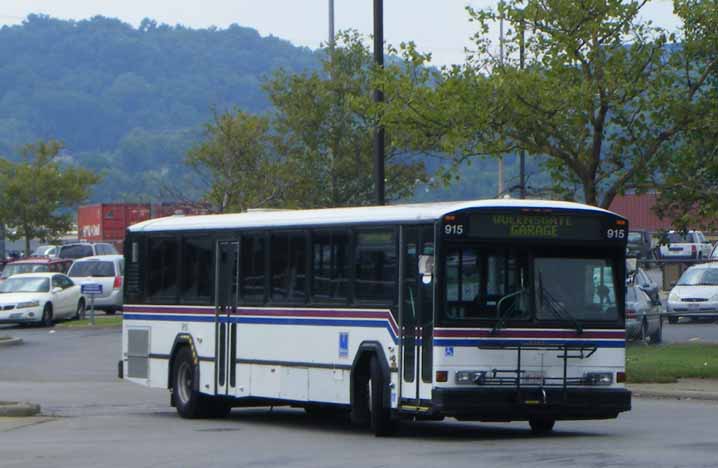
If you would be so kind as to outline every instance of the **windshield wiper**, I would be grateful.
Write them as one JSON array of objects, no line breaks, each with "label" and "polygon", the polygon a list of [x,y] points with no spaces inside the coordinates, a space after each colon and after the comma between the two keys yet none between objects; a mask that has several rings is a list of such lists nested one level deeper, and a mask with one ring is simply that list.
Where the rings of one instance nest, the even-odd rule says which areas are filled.
[{"label": "windshield wiper", "polygon": [[[541,297],[541,306],[548,304],[550,310],[556,318],[563,321],[568,317],[574,324],[576,331],[579,335],[583,333],[583,328],[579,320],[567,309],[563,306],[561,302],[557,301],[543,285],[541,272],[539,275],[539,286]],[[545,299],[549,299],[546,302]]]},{"label": "windshield wiper", "polygon": [[515,302],[508,308],[502,313],[501,310],[501,305],[505,300],[523,293],[526,292],[526,289],[522,289],[506,295],[501,298],[497,303],[497,321],[490,333],[491,335],[495,335],[497,331],[501,328],[504,322],[505,317],[509,315],[509,312],[513,312],[515,310],[517,302]]}]

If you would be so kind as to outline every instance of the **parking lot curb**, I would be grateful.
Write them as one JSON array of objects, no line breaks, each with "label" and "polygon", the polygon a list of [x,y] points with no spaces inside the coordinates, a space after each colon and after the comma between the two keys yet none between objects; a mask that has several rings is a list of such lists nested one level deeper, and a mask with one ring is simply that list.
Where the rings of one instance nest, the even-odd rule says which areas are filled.
[{"label": "parking lot curb", "polygon": [[0,417],[27,417],[34,416],[40,413],[40,406],[37,404],[25,402],[8,402],[0,401]]},{"label": "parking lot curb", "polygon": [[11,337],[7,336],[0,336],[0,347],[6,346],[17,345],[22,344],[23,340],[20,338]]},{"label": "parking lot curb", "polygon": [[696,400],[709,401],[718,401],[718,381],[714,380],[698,380],[692,379],[688,381],[669,384],[638,384],[628,385],[628,389],[631,390],[636,398],[663,399]]}]

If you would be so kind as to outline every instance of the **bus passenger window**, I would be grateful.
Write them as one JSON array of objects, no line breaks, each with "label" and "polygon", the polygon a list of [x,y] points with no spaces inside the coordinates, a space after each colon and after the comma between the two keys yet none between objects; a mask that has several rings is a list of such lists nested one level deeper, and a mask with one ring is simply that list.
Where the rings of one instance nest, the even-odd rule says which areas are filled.
[{"label": "bus passenger window", "polygon": [[175,297],[177,293],[178,251],[178,241],[174,238],[152,238],[149,243],[149,287],[148,296],[155,298],[163,297],[161,298]]},{"label": "bus passenger window", "polygon": [[241,252],[241,297],[246,302],[260,303],[264,301],[265,293],[264,289],[265,267],[265,238],[261,235],[254,235],[252,236],[243,236],[240,244]]},{"label": "bus passenger window", "polygon": [[312,233],[312,280],[311,287],[312,301],[320,303],[329,301],[345,302],[348,298],[348,280],[350,272],[349,249],[349,237],[347,231],[320,231]]},{"label": "bus passenger window", "polygon": [[272,291],[271,296],[273,300],[285,301],[290,300],[304,302],[305,298],[306,263],[305,233],[280,233],[271,236],[271,277]]},{"label": "bus passenger window", "polygon": [[355,259],[355,267],[356,271],[355,284],[356,298],[362,300],[388,302],[393,300],[396,286],[397,263],[395,239],[392,231],[385,230],[377,231],[358,232]]},{"label": "bus passenger window", "polygon": [[183,240],[182,263],[182,276],[180,294],[182,300],[190,302],[209,302],[211,297],[211,282],[213,271],[213,243],[211,238],[207,237],[201,237],[199,238],[186,238]]}]

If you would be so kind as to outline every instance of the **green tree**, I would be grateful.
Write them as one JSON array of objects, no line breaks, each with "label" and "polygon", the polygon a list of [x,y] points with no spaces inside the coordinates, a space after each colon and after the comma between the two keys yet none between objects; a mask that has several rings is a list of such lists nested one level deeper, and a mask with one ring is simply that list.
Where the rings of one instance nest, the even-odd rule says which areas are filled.
[{"label": "green tree", "polygon": [[[295,74],[280,69],[263,85],[275,109],[273,122],[275,135],[275,147],[278,154],[286,155],[288,168],[287,203],[291,206],[306,208],[365,205],[373,203],[374,184],[373,175],[373,138],[376,119],[371,115],[372,89],[371,71],[373,66],[371,53],[355,31],[339,34],[336,46],[325,49],[321,70]],[[396,200],[412,195],[417,184],[427,179],[423,163],[414,161],[412,156],[402,152],[389,135],[385,163],[386,200]]]},{"label": "green tree", "polygon": [[675,227],[682,229],[701,227],[712,230],[718,227],[718,77],[714,71],[718,62],[718,0],[681,0],[674,3],[675,11],[683,20],[683,28],[676,40],[680,41],[681,53],[670,58],[677,73],[696,86],[704,79],[705,85],[696,95],[691,105],[669,101],[671,106],[667,108],[668,120],[677,117],[691,122],[690,127],[680,135],[672,145],[662,151],[657,165],[657,184],[659,195],[657,202],[658,214],[673,220]]},{"label": "green tree", "polygon": [[[715,61],[685,55],[683,48],[667,46],[668,37],[661,30],[640,20],[640,14],[647,1],[567,0],[509,0],[499,5],[498,11],[469,9],[471,20],[478,25],[473,52],[464,65],[433,71],[424,68],[431,56],[419,54],[412,44],[403,48],[409,66],[391,66],[379,81],[392,101],[379,112],[388,126],[410,132],[413,147],[439,149],[459,160],[478,155],[495,155],[522,150],[533,156],[547,156],[545,166],[553,179],[553,190],[558,197],[579,200],[607,208],[616,195],[629,188],[642,188],[649,184],[663,150],[697,123],[701,95],[716,70]],[[504,57],[497,56],[497,46],[489,38],[489,27],[503,17],[508,24]],[[677,1],[676,10],[680,13],[680,4],[715,4],[714,0]],[[523,45],[526,57],[524,67],[518,59]]]},{"label": "green tree", "polygon": [[282,160],[274,156],[271,143],[269,118],[250,115],[240,111],[215,114],[214,120],[206,125],[205,140],[190,150],[186,158],[187,163],[205,183],[208,189],[204,199],[217,212],[230,212],[245,211],[250,208],[276,206],[281,203],[284,191],[283,175],[284,169]]},{"label": "green tree", "polygon": [[60,142],[51,140],[46,142],[42,141],[24,146],[21,151],[21,160],[16,163],[0,157],[0,217],[5,225],[15,229],[6,231],[8,237],[13,240],[25,238],[25,253],[30,253],[30,239],[37,238],[47,240],[54,239],[67,232],[72,228],[74,214],[71,210],[87,199],[91,187],[100,180],[98,175],[81,168],[64,166],[60,161],[59,153],[62,147]]}]

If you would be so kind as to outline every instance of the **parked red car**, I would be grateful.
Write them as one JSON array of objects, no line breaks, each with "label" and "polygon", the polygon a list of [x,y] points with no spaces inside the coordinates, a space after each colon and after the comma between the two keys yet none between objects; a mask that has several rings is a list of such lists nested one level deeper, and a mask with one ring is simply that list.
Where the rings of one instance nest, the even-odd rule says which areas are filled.
[{"label": "parked red car", "polygon": [[55,272],[66,273],[74,260],[68,259],[41,257],[30,257],[6,263],[0,275],[0,281],[3,281],[12,275],[22,273],[47,272]]}]

